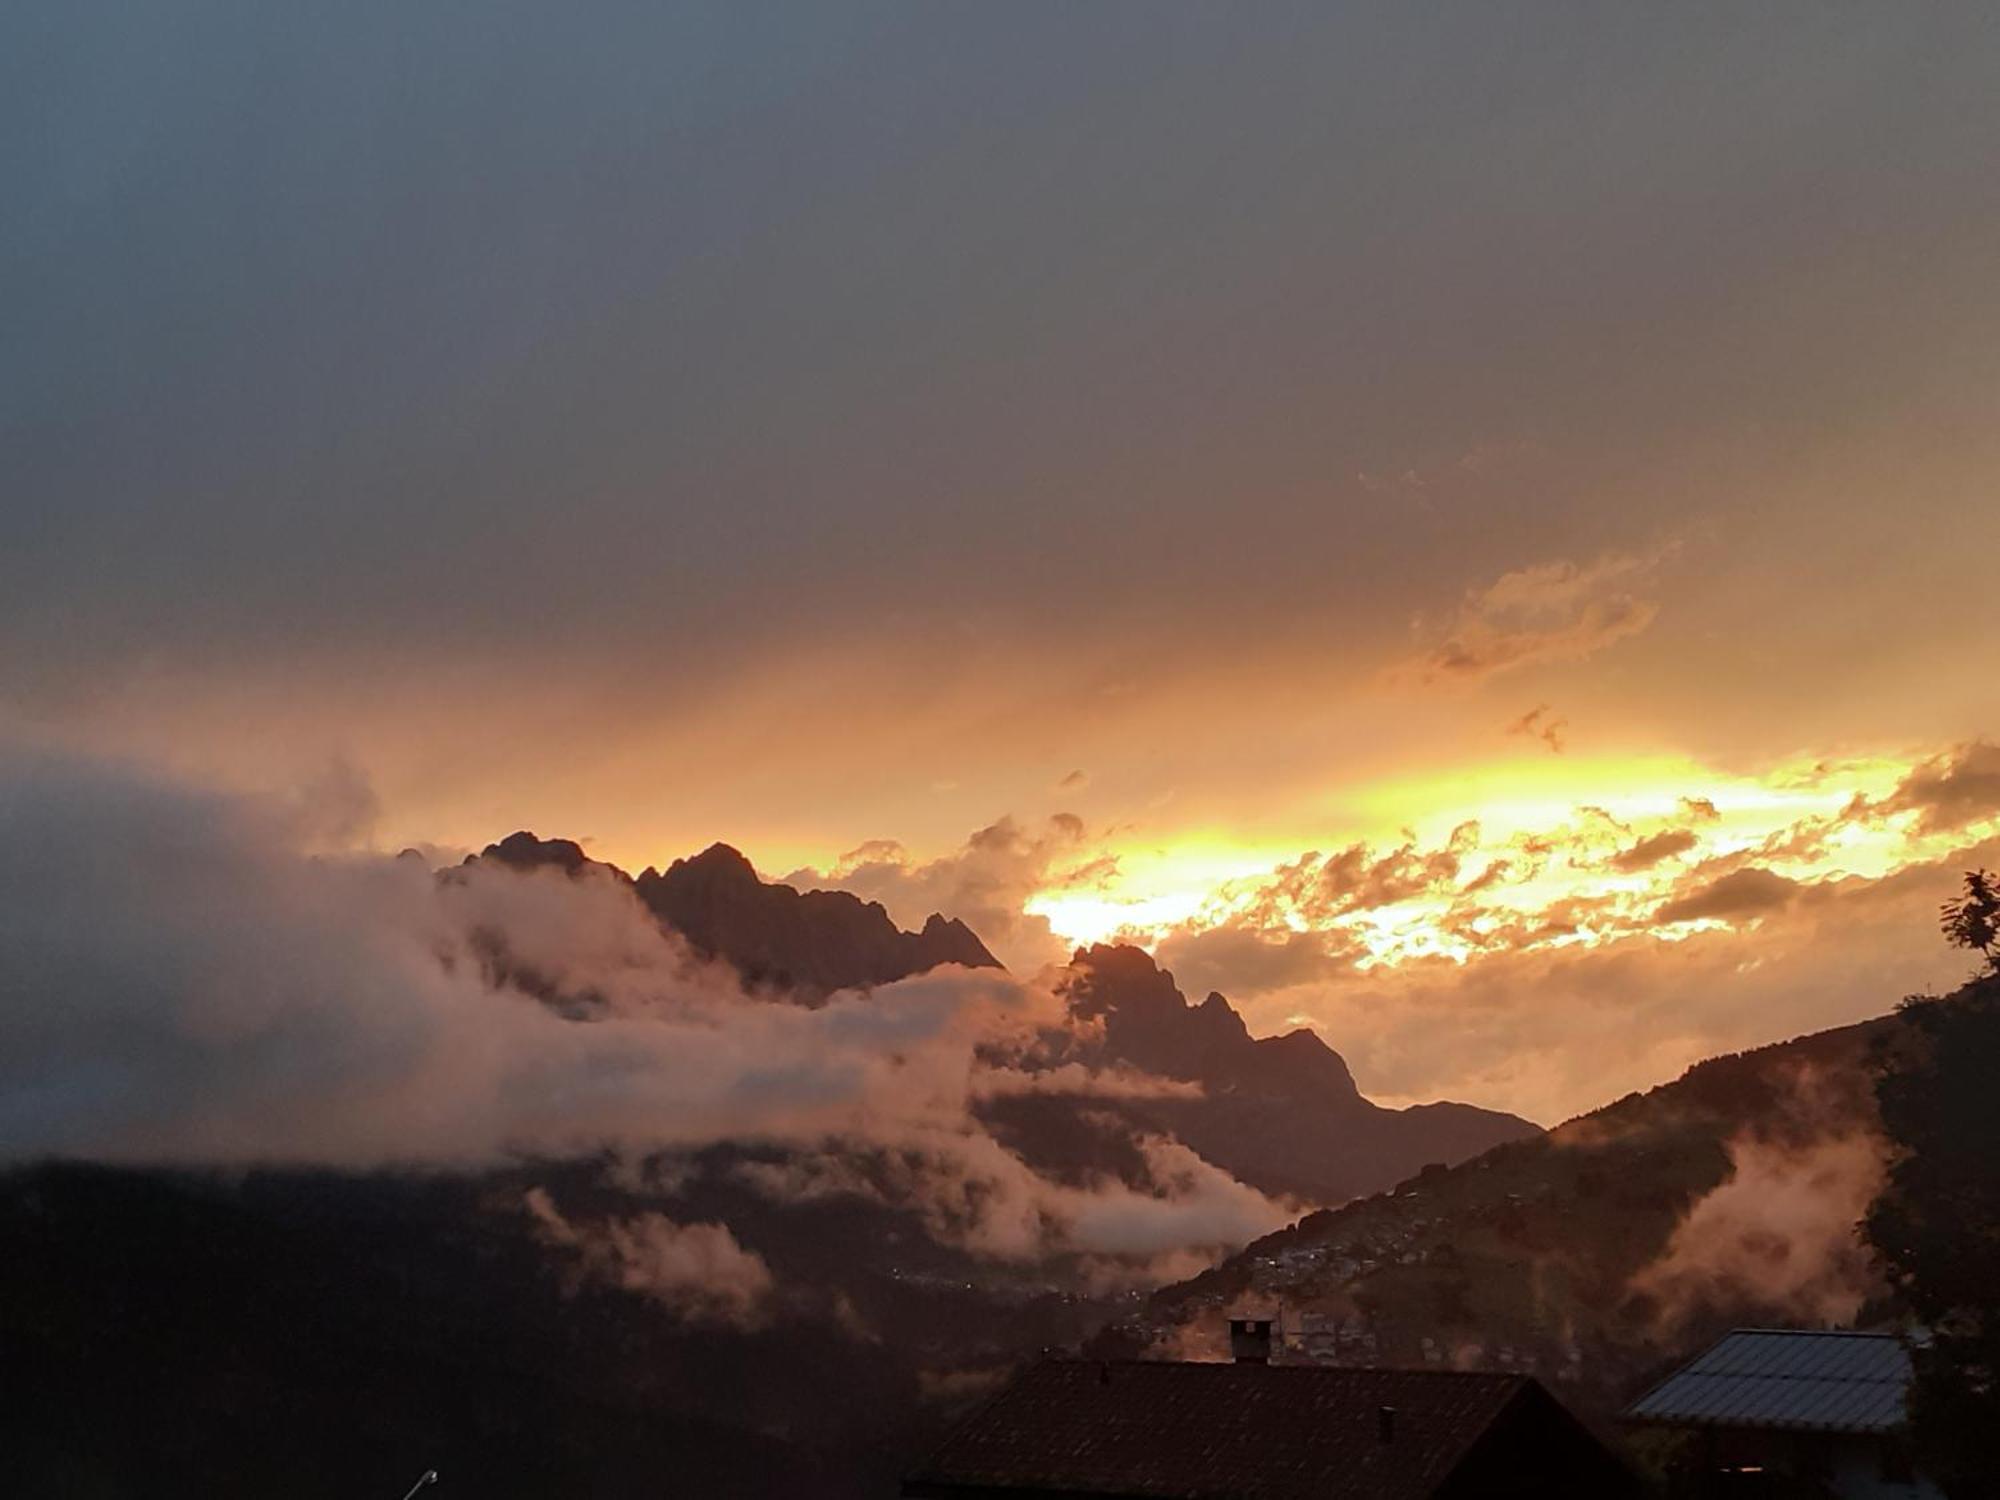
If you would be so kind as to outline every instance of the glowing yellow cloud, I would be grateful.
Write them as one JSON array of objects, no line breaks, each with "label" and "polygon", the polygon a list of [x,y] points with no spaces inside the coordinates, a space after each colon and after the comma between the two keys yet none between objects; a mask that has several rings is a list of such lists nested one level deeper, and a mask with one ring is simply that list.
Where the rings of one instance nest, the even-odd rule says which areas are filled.
[{"label": "glowing yellow cloud", "polygon": [[[1752,867],[1776,877],[1774,888],[1851,876],[1877,878],[1949,851],[1955,835],[1919,836],[1911,818],[1861,815],[1856,810],[1887,798],[1918,763],[1909,756],[1781,763],[1756,774],[1721,771],[1683,756],[1657,754],[1595,758],[1514,757],[1428,776],[1385,780],[1330,796],[1304,820],[1326,831],[1309,845],[1238,841],[1212,828],[1110,848],[1118,870],[1095,891],[1040,891],[1026,906],[1070,943],[1121,938],[1151,945],[1168,933],[1250,922],[1266,933],[1336,930],[1364,953],[1363,966],[1438,957],[1467,960],[1487,947],[1591,943],[1655,926],[1654,917],[1689,882]],[[1670,940],[1713,925],[1713,918],[1695,916],[1655,928]],[[1340,870],[1301,860],[1302,847],[1343,855]],[[1373,882],[1373,888],[1343,894],[1335,876]]]}]

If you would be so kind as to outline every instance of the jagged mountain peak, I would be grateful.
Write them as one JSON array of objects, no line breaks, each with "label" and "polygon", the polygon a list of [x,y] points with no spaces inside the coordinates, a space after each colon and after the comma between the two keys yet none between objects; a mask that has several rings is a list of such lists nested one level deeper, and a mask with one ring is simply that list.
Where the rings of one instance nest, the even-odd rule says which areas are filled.
[{"label": "jagged mountain peak", "polygon": [[998,962],[965,922],[933,913],[916,933],[899,929],[882,906],[841,891],[799,891],[790,886],[761,880],[747,856],[727,843],[715,842],[697,854],[673,861],[664,871],[649,865],[635,880],[615,865],[591,859],[578,842],[520,830],[465,859],[467,867],[488,861],[518,870],[559,869],[572,876],[598,870],[628,885],[654,917],[700,952],[730,962],[750,984],[781,990],[810,1005],[835,991],[885,984],[950,963],[970,967],[999,967]]},{"label": "jagged mountain peak", "polygon": [[1277,1036],[1253,1037],[1243,1016],[1217,991],[1193,1005],[1151,954],[1128,944],[1097,944],[1077,948],[1063,984],[1073,1015],[1098,1027],[1097,1053],[1103,1061],[1198,1085],[1202,1097],[1134,1104],[1127,1110],[1261,1189],[1329,1203],[1377,1189],[1431,1161],[1459,1161],[1497,1143],[1539,1135],[1538,1127],[1514,1116],[1449,1102],[1400,1111],[1379,1107],[1364,1097],[1344,1059],[1313,1030],[1301,1028]]},{"label": "jagged mountain peak", "polygon": [[[1259,1188],[1328,1202],[1377,1188],[1429,1161],[1456,1161],[1498,1142],[1538,1133],[1529,1122],[1454,1103],[1387,1111],[1366,1100],[1342,1056],[1310,1029],[1256,1038],[1242,1014],[1219,991],[1191,1004],[1168,971],[1139,946],[1111,943],[1079,946],[1061,983],[1072,1014],[1083,1022],[1084,1059],[1194,1084],[1202,1096],[1145,1109],[1147,1127],[1177,1138]],[[958,919],[933,912],[916,932],[900,930],[882,905],[843,891],[801,890],[759,878],[746,856],[718,842],[661,870],[649,867],[629,886],[648,912],[701,953],[728,961],[750,985],[811,1006],[839,991],[870,988],[950,964],[972,968],[1001,967],[970,927]],[[578,843],[521,831],[475,855],[519,869],[601,870],[628,881],[616,867],[591,860]]]},{"label": "jagged mountain peak", "polygon": [[[984,946],[970,926],[960,919],[933,912],[926,918],[919,935],[927,941],[977,945],[980,953],[986,953]],[[974,963],[966,966],[973,967],[986,965]],[[998,966],[996,959],[993,966]]]},{"label": "jagged mountain peak", "polygon": [[965,923],[933,914],[918,933],[900,930],[881,905],[842,891],[800,891],[788,885],[760,880],[749,860],[732,846],[716,842],[696,856],[676,861],[663,872],[648,869],[635,884],[640,899],[662,922],[680,932],[696,949],[729,960],[751,983],[783,989],[812,1004],[835,991],[884,984],[947,964],[999,968],[998,962]]},{"label": "jagged mountain peak", "polygon": [[716,841],[696,855],[675,861],[669,869],[695,872],[709,878],[744,883],[761,883],[752,863],[742,852],[725,842]]},{"label": "jagged mountain peak", "polygon": [[1345,1061],[1310,1030],[1272,1038],[1253,1038],[1243,1017],[1220,992],[1212,992],[1198,1005],[1191,1005],[1170,974],[1142,949],[1120,944],[1079,948],[1070,968],[1069,995],[1074,1012],[1083,1018],[1105,1018],[1107,1045],[1127,1060],[1152,1071],[1222,1089],[1252,1088],[1261,1092],[1272,1087],[1320,1101],[1361,1099]]},{"label": "jagged mountain peak", "polygon": [[529,830],[519,830],[488,846],[477,856],[468,856],[464,863],[473,864],[481,860],[491,860],[521,870],[554,867],[573,874],[588,866],[601,863],[588,857],[578,842],[566,839],[542,839]]}]

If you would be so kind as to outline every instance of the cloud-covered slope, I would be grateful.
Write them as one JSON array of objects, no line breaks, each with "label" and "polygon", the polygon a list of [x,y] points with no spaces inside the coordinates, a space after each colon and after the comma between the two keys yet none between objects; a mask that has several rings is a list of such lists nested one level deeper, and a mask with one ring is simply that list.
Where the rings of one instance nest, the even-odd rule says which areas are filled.
[{"label": "cloud-covered slope", "polygon": [[1147,1312],[1113,1337],[1180,1354],[1216,1353],[1223,1314],[1237,1304],[1284,1308],[1294,1358],[1529,1370],[1562,1383],[1576,1400],[1612,1404],[1657,1365],[1735,1323],[1855,1319],[1883,1292],[1854,1228],[1880,1182],[1883,1162],[1867,1059],[1899,1023],[1886,1018],[1700,1063],[1677,1080],[1575,1119],[1539,1138],[1505,1145],[1454,1168],[1426,1170],[1385,1193],[1305,1217],[1187,1282],[1156,1292]]}]

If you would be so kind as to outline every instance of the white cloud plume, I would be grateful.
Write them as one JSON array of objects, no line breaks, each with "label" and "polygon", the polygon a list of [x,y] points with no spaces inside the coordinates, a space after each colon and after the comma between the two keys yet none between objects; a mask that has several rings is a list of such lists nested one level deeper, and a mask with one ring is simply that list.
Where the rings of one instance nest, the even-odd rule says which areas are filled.
[{"label": "white cloud plume", "polygon": [[754,1329],[770,1316],[775,1281],[764,1258],[742,1248],[728,1227],[718,1223],[680,1224],[656,1212],[579,1225],[562,1215],[545,1189],[535,1188],[526,1193],[523,1203],[544,1242],[573,1254],[578,1275],[652,1298],[691,1322],[710,1322]]},{"label": "white cloud plume", "polygon": [[1675,1230],[1662,1255],[1633,1279],[1632,1289],[1658,1299],[1662,1326],[1673,1329],[1698,1310],[1747,1304],[1782,1309],[1802,1321],[1848,1323],[1881,1281],[1856,1227],[1883,1183],[1885,1167],[1882,1141],[1869,1131],[1853,1131],[1800,1144],[1740,1137],[1728,1144],[1732,1167],[1728,1179],[1696,1202]]},{"label": "white cloud plume", "polygon": [[735,1175],[775,1201],[809,1201],[848,1195],[917,1210],[933,1237],[994,1259],[1027,1262],[1055,1254],[1082,1254],[1099,1262],[1100,1279],[1121,1273],[1129,1282],[1153,1280],[1194,1254],[1235,1246],[1282,1226],[1296,1211],[1239,1182],[1177,1141],[1150,1134],[1137,1141],[1147,1180],[1136,1185],[1103,1175],[1082,1183],[1045,1179],[986,1132],[975,1129],[939,1130],[920,1138],[912,1135],[896,1150],[865,1153],[859,1141],[825,1143],[832,1148],[801,1159],[740,1164]]}]

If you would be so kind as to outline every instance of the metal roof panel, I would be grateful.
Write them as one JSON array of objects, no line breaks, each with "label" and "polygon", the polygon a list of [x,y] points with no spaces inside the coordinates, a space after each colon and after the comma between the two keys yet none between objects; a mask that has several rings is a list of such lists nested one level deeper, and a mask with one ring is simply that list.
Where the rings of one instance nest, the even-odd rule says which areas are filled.
[{"label": "metal roof panel", "polygon": [[1905,1395],[1912,1371],[1908,1351],[1894,1335],[1837,1331],[1748,1329],[1733,1331],[1630,1405],[1625,1415],[1634,1420],[1669,1424],[1765,1427],[1874,1433],[1899,1427],[1906,1421]]}]

